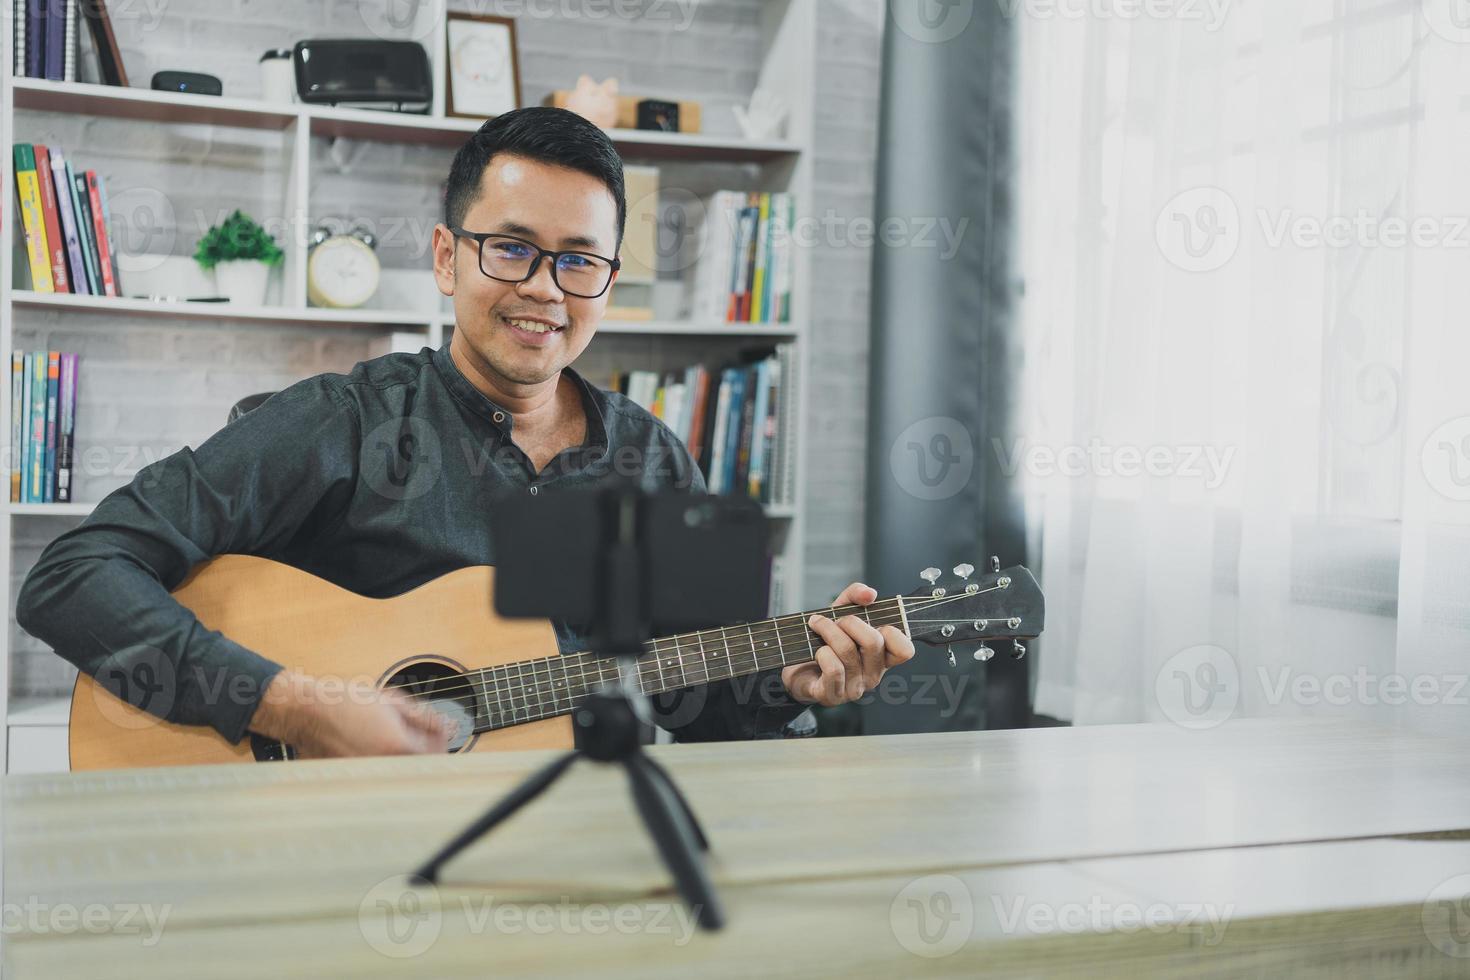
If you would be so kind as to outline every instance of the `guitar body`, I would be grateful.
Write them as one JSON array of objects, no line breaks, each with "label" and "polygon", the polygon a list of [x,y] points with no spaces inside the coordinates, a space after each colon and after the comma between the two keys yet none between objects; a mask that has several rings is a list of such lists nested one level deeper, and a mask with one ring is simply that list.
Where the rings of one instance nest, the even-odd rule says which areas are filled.
[{"label": "guitar body", "polygon": [[[505,619],[493,613],[493,568],[484,565],[454,571],[400,596],[382,600],[363,597],[284,564],[254,556],[224,555],[199,565],[172,595],[210,628],[269,659],[314,676],[345,679],[370,678],[380,687],[425,678],[441,686],[463,672],[559,654],[555,634],[549,620]],[[84,673],[72,692],[69,759],[73,770],[257,761],[272,743],[249,736],[234,746],[208,727],[170,724],[116,697]],[[569,714],[475,734],[451,748],[455,752],[540,748],[570,748],[574,742]]]}]

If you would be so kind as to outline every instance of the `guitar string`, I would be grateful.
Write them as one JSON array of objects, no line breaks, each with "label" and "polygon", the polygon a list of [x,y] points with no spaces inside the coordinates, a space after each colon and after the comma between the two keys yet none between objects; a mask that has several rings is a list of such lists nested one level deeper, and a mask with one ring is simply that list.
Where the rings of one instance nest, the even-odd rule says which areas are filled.
[{"label": "guitar string", "polygon": [[[640,680],[662,674],[662,666],[656,663],[658,657],[671,653],[681,655],[680,639],[718,631],[722,634],[719,642],[727,648],[727,659],[754,654],[755,633],[750,628],[755,624],[736,624],[727,627],[689,632],[652,640],[653,646],[638,657]],[[798,631],[795,636],[802,637],[811,629],[806,625],[811,613],[793,613],[780,616],[764,621],[759,628],[759,634],[764,640],[774,636],[779,638],[783,630]],[[422,686],[434,684],[432,680],[385,686],[385,690],[420,688],[414,695],[420,697],[456,693],[472,689],[472,684],[463,682],[470,674],[441,679],[452,686],[424,691]],[[971,592],[962,592],[949,596],[914,599],[914,609],[922,611],[943,603],[996,591],[1004,587],[997,585]],[[746,632],[753,644],[750,653],[728,651],[729,637],[727,633],[731,630],[739,630],[743,626],[747,627]],[[483,676],[492,672],[519,669],[525,665],[557,662],[554,656],[526,660],[470,672]],[[860,611],[870,609],[877,605],[896,604],[898,596],[890,599],[876,601],[866,606],[846,604],[843,608]],[[900,611],[898,619],[886,620],[876,623],[875,628],[884,625],[900,625],[905,617]],[[672,643],[674,650],[664,650],[661,645]],[[583,654],[589,651],[577,651],[567,657]],[[800,620],[782,625],[781,620]],[[745,638],[737,638],[737,643],[744,643]],[[835,618],[840,618],[849,613],[840,613]],[[835,607],[825,607],[830,611],[835,612]],[[871,618],[862,617],[872,625]],[[703,642],[699,641],[699,648],[703,649]],[[692,647],[696,642],[690,641],[688,645]]]},{"label": "guitar string", "polygon": [[[513,689],[517,679],[510,676],[511,671],[523,672],[528,668],[532,671],[531,684],[519,683],[519,691],[533,689],[540,682],[535,673],[544,665],[548,681],[554,666],[560,666],[565,677],[568,662],[555,655],[486,668],[450,678],[436,679],[385,686],[386,690],[414,689],[411,695],[421,698],[476,693],[471,674],[483,679],[498,671]],[[736,659],[752,656],[755,669],[762,669],[754,643],[757,634],[749,628],[753,624],[736,624],[728,627],[681,634],[652,641],[656,645],[641,656],[637,667],[640,683],[663,678],[663,665],[657,662],[659,657],[671,654],[682,657],[682,646],[676,642],[679,638],[721,631],[720,643],[726,648],[725,660],[733,666]],[[784,630],[793,638],[805,639],[812,631],[806,624],[809,613],[796,613],[775,617],[760,626],[759,636],[767,642],[774,636],[779,646],[785,646],[781,638]],[[992,586],[987,589],[958,593],[949,596],[914,599],[912,609],[924,611],[938,605],[999,590],[1003,586]],[[900,611],[896,618],[884,619],[894,613],[882,613],[877,621],[864,617],[875,629],[885,625],[901,625],[905,618],[910,622],[947,622],[947,620],[916,620]],[[730,630],[738,631],[742,625],[747,627],[746,632],[752,644],[749,650],[729,650]],[[865,607],[850,603],[845,607],[861,611],[880,604],[876,602]],[[564,655],[569,658],[587,654],[587,650]],[[896,598],[881,601],[882,605],[896,604]],[[746,637],[736,637],[737,645],[744,645]],[[672,642],[674,649],[663,649],[661,645]],[[681,674],[685,674],[684,665],[681,659],[678,664]],[[706,669],[706,680],[688,683],[704,683],[711,679]],[[598,680],[606,679],[597,668]],[[705,649],[702,639],[697,645],[700,650]],[[781,620],[800,620],[782,625]],[[806,662],[813,658],[808,657],[792,663]],[[585,680],[585,666],[581,671]]]},{"label": "guitar string", "polygon": [[[491,705],[489,697],[483,696],[477,699],[477,704],[483,704],[487,718],[498,710],[514,718],[523,714],[529,716],[513,721],[516,724],[564,713],[559,705],[562,700],[567,700],[567,710],[571,710],[576,699],[591,690],[586,663],[577,664],[583,691],[581,695],[568,686],[565,694],[557,694],[554,689],[557,684],[566,684],[571,680],[570,659],[587,651],[579,651],[563,660],[557,656],[541,658],[475,671],[482,680],[495,673],[501,673],[504,683],[494,684],[495,704]],[[743,673],[810,661],[810,656],[787,663],[784,639],[808,638],[812,631],[806,625],[807,613],[795,613],[773,618],[758,631],[768,642],[771,635],[777,637],[778,648],[770,663],[762,663],[761,652],[754,647],[756,633],[747,626],[746,632],[753,643],[749,650],[730,651],[728,647],[728,630],[739,631],[739,625],[723,628],[722,644],[726,647],[725,660],[729,665],[732,677]],[[412,695],[419,698],[477,693],[467,674],[442,680],[451,685],[433,689],[433,680],[392,686],[392,689],[421,688]],[[986,589],[928,598],[911,598],[911,609],[924,611],[940,605],[1004,588],[997,585]],[[663,665],[656,662],[657,657],[652,657],[653,663],[639,663],[637,670],[640,687],[657,678],[661,686],[668,684],[663,675]],[[697,667],[698,663],[686,665],[681,660],[676,662],[681,678],[680,687],[726,679],[726,676],[715,677],[706,663],[704,678],[689,679],[687,667]],[[902,608],[894,619],[892,613],[881,613],[876,620],[868,620],[873,626],[900,625],[906,619],[910,622],[948,622],[948,620],[926,620],[904,615]],[[538,714],[533,719],[531,699],[544,703],[546,694],[551,694],[551,703],[557,707],[552,715]],[[610,680],[599,659],[592,673],[598,682]],[[672,653],[683,656],[679,644],[674,643],[674,650],[662,650],[657,647],[647,653],[666,655]],[[879,603],[862,606],[850,604],[846,608],[866,611]],[[736,661],[750,656],[749,671],[743,663],[736,667]],[[679,637],[667,637],[658,639],[657,644],[674,641]],[[557,680],[554,673],[557,667],[561,668],[562,680]],[[474,714],[477,723],[481,721],[478,706]],[[895,599],[883,600],[884,605],[898,603]],[[511,671],[523,673],[521,678],[512,677]],[[800,619],[783,626],[780,621]],[[528,667],[531,671],[529,678],[523,675]],[[707,630],[679,636],[711,632]],[[552,689],[543,687],[549,681]],[[783,631],[790,635],[782,639]],[[699,650],[705,649],[701,640]],[[514,704],[518,698],[522,706]]]}]

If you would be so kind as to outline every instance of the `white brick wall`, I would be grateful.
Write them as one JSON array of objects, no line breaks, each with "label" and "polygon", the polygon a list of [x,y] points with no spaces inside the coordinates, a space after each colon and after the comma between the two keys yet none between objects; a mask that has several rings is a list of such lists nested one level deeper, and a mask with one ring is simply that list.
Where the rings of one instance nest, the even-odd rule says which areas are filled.
[{"label": "white brick wall", "polygon": [[[109,461],[80,479],[79,499],[96,500],[158,454],[203,441],[237,398],[325,370],[344,370],[367,355],[372,332],[176,321],[156,325],[95,314],[60,314],[21,309],[16,318],[16,347],[82,350],[79,453]],[[578,73],[620,77],[624,93],[698,99],[703,103],[706,132],[733,135],[739,131],[729,107],[749,98],[760,58],[759,0],[703,0],[681,31],[686,4],[648,2],[644,20],[595,16],[610,5],[570,0],[547,3],[475,0],[450,6],[517,17],[524,101],[537,104],[551,89],[572,86]],[[75,162],[104,174],[121,221],[122,250],[191,255],[200,235],[221,210],[239,206],[261,221],[281,220],[287,150],[280,135],[210,127],[176,127],[21,113],[19,138],[63,146]],[[862,506],[870,249],[819,246],[813,262],[815,287],[803,463],[810,489],[802,599],[811,604],[827,601],[846,583],[862,576]],[[257,96],[259,51],[307,37],[366,34],[365,22],[382,22],[374,3],[316,0],[172,0],[168,4],[124,4],[112,17],[132,82],[141,86],[159,68],[203,69],[222,78],[226,95]],[[839,222],[871,217],[882,23],[876,0],[819,1],[818,118],[813,214],[835,213]],[[349,175],[332,174],[326,141],[314,141],[313,217],[348,215],[369,220],[384,237],[379,256],[389,268],[426,268],[428,231],[436,220],[451,151],[391,144],[345,146]],[[706,340],[609,338],[594,343],[577,367],[596,381],[627,367],[682,366],[711,348]],[[17,693],[59,693],[70,687],[70,669],[13,628]],[[760,186],[754,168],[664,165],[663,186],[693,190]],[[65,518],[17,520],[12,595],[45,541],[76,522]],[[93,60],[82,57],[84,81]]]}]

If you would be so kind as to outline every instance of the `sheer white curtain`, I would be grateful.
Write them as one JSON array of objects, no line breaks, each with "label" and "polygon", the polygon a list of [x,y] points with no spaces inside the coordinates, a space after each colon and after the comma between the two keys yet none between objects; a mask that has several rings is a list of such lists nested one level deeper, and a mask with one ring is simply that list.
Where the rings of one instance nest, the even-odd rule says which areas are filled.
[{"label": "sheer white curtain", "polygon": [[1023,474],[1050,616],[1037,678],[1036,710],[1082,724],[1170,719],[1186,727],[1208,727],[1230,717],[1333,714],[1470,734],[1470,156],[1470,10],[1460,0],[1232,0],[1114,5],[1099,1],[1015,7],[1023,56],[1018,109],[1027,374],[1021,387],[1023,441],[992,448]]}]

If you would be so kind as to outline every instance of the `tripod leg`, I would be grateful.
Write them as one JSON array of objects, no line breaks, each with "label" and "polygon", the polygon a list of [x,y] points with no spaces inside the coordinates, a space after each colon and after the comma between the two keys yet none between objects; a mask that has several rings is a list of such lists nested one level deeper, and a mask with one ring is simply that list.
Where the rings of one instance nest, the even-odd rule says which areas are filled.
[{"label": "tripod leg", "polygon": [[568,752],[529,777],[437,853],[421,868],[413,876],[429,883],[435,882],[441,867],[450,859],[543,792],[579,757],[578,752]]},{"label": "tripod leg", "polygon": [[633,795],[646,827],[674,878],[681,896],[694,913],[700,927],[719,930],[724,924],[724,915],[696,842],[694,829],[687,816],[687,808],[679,804],[666,774],[661,779],[651,773],[646,756],[638,753],[623,760],[631,785]]},{"label": "tripod leg", "polygon": [[649,756],[643,756],[651,774],[663,784],[674,798],[682,810],[702,851],[709,851],[709,843],[697,817],[681,791],[665,769]]}]

